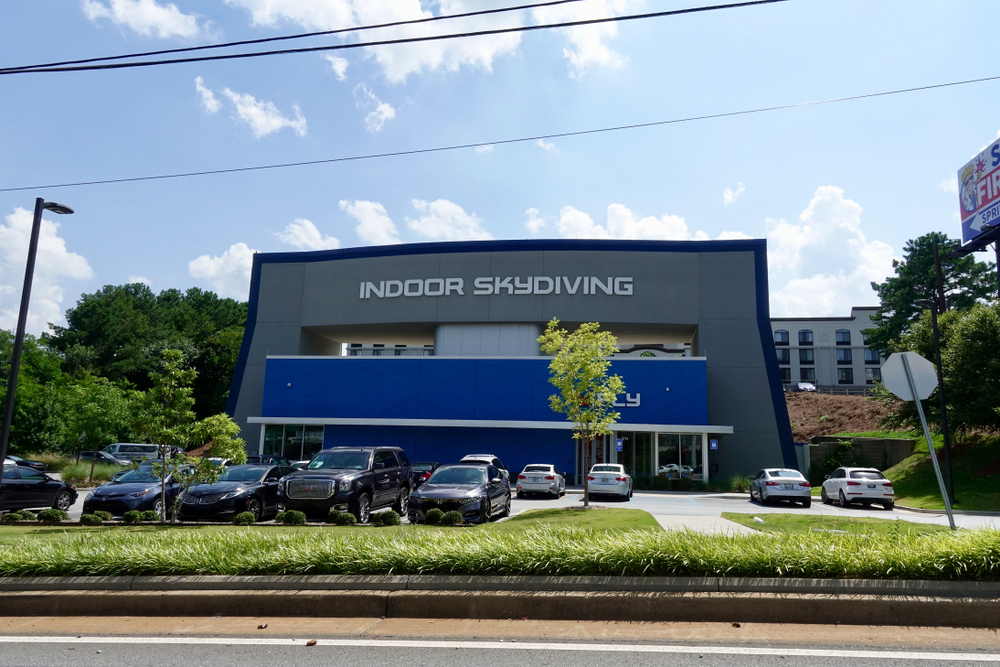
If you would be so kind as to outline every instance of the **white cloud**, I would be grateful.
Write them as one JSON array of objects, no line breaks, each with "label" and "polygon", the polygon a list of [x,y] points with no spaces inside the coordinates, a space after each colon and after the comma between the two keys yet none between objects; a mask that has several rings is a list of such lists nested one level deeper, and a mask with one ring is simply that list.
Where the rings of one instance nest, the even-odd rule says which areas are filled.
[{"label": "white cloud", "polygon": [[365,117],[365,127],[370,132],[379,132],[383,127],[386,121],[395,118],[396,113],[393,107],[387,103],[383,102],[364,84],[360,84],[354,88],[355,97],[358,98],[357,107],[363,111],[368,111]]},{"label": "white cloud", "polygon": [[[617,27],[615,22],[595,25],[563,29],[567,43],[563,50],[563,55],[569,62],[571,78],[581,79],[590,66],[601,66],[615,68],[621,67],[627,60],[608,46],[607,41],[617,35]],[[642,0],[587,0],[556,7],[538,8],[533,10],[534,18],[540,23],[550,23],[605,18],[628,13],[642,4]]]},{"label": "white cloud", "polygon": [[945,179],[938,184],[938,188],[945,192],[956,194],[958,193],[958,189],[957,176],[952,176]]},{"label": "white cloud", "polygon": [[212,90],[204,86],[203,78],[199,76],[195,78],[196,90],[201,95],[201,103],[204,110],[208,113],[213,114],[217,112],[221,109],[222,104],[215,96]]},{"label": "white cloud", "polygon": [[607,209],[607,220],[604,225],[598,224],[587,214],[571,206],[562,207],[556,226],[559,235],[564,238],[631,239],[668,240],[703,240],[709,238],[708,234],[702,231],[691,233],[684,218],[675,215],[665,214],[658,219],[654,216],[638,217],[630,210],[621,204],[610,204]]},{"label": "white cloud", "polygon": [[537,235],[547,224],[544,218],[538,216],[539,211],[534,208],[529,208],[525,213],[527,219],[525,222],[525,226],[533,235]]},{"label": "white cloud", "polygon": [[339,81],[346,81],[346,71],[349,64],[348,60],[344,58],[332,55],[325,56]]},{"label": "white cloud", "polygon": [[330,236],[324,236],[310,220],[298,217],[281,232],[275,232],[276,236],[283,242],[305,250],[316,250],[335,249],[340,247],[340,243],[337,238]]},{"label": "white cloud", "polygon": [[416,219],[407,218],[407,224],[409,228],[421,235],[436,240],[474,240],[493,239],[492,235],[482,227],[480,219],[473,214],[467,213],[458,205],[448,200],[440,199],[432,202],[428,202],[421,200],[413,200],[412,204],[422,215]]},{"label": "white cloud", "polygon": [[125,282],[128,284],[144,284],[148,286],[152,284],[152,281],[148,278],[144,276],[138,275],[130,275]]},{"label": "white cloud", "polygon": [[552,151],[556,150],[555,144],[551,142],[547,142],[542,139],[538,139],[535,144],[538,147],[544,150],[548,151]]},{"label": "white cloud", "polygon": [[401,243],[397,228],[387,214],[385,209],[380,203],[360,200],[352,202],[343,199],[339,203],[340,208],[358,221],[355,231],[362,240],[374,245],[385,245]]},{"label": "white cloud", "polygon": [[476,152],[482,154],[487,154],[493,152],[494,145],[490,144],[489,145],[477,146],[475,149]]},{"label": "white cloud", "polygon": [[203,280],[209,284],[220,296],[243,300],[248,298],[253,256],[256,251],[251,249],[243,241],[233,245],[220,256],[203,255],[189,262],[189,272],[192,277]]},{"label": "white cloud", "polygon": [[236,118],[248,125],[256,138],[261,138],[278,131],[285,127],[289,127],[299,136],[304,136],[308,133],[306,120],[298,106],[293,104],[294,119],[284,116],[273,103],[258,100],[249,94],[236,93],[228,88],[224,88],[223,93],[236,107]]},{"label": "white cloud", "polygon": [[[59,283],[64,279],[83,280],[93,278],[93,271],[84,256],[66,251],[66,241],[58,235],[60,225],[43,217],[38,244],[27,324],[27,331],[36,335],[48,330],[47,323],[60,323],[63,319],[63,289]],[[0,327],[10,330],[16,328],[33,214],[22,208],[15,208],[13,213],[5,217],[5,224],[0,224]]]},{"label": "white cloud", "polygon": [[108,5],[99,0],[81,0],[81,9],[87,18],[96,23],[98,19],[109,19],[116,25],[123,25],[144,36],[195,38],[207,31],[207,23],[204,28],[198,25],[196,14],[183,14],[172,2],[162,6],[154,0],[108,0]]},{"label": "white cloud", "polygon": [[864,305],[876,302],[876,297],[870,286],[871,281],[880,282],[892,274],[893,248],[879,241],[868,241],[861,229],[861,206],[845,197],[842,189],[832,186],[824,186],[817,189],[809,205],[800,215],[798,224],[782,220],[767,220],[768,255],[771,292],[770,300],[772,316],[817,316],[846,315],[854,305]]},{"label": "white cloud", "polygon": [[723,200],[725,205],[728,206],[736,202],[737,199],[742,195],[746,188],[744,184],[738,183],[738,188],[734,191],[728,187],[725,190],[723,194]]},{"label": "white cloud", "polygon": [[[421,0],[398,0],[375,2],[371,0],[226,0],[228,5],[245,9],[250,13],[252,23],[259,26],[276,27],[284,23],[292,23],[308,30],[323,30],[430,17],[435,13],[423,8]],[[490,71],[495,58],[516,52],[520,42],[520,34],[512,33],[484,37],[365,48],[366,56],[377,61],[389,83],[403,83],[409,75],[434,70],[455,71],[467,67]],[[511,14],[502,18],[487,16],[429,24],[421,27],[420,34],[429,35],[523,25],[523,16]],[[481,8],[481,4],[472,0],[441,0],[436,3],[439,15],[454,14]],[[412,27],[401,26],[366,32],[365,37],[372,40],[391,39],[414,35]]]}]

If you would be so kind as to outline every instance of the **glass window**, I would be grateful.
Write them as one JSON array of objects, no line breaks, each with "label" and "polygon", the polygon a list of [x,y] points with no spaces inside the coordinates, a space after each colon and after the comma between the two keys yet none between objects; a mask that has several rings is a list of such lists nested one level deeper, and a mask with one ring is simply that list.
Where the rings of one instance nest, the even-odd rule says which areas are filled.
[{"label": "glass window", "polygon": [[844,329],[840,329],[835,332],[835,340],[837,345],[851,345],[851,331]]},{"label": "glass window", "polygon": [[280,454],[283,435],[283,425],[266,425],[265,428],[263,454]]},{"label": "glass window", "polygon": [[851,471],[850,478],[855,479],[865,479],[874,480],[885,479],[884,475],[880,472],[875,470],[864,470],[860,471]]},{"label": "glass window", "polygon": [[681,477],[689,477],[693,479],[701,479],[702,475],[702,459],[701,436],[693,434],[681,434],[680,438],[681,442],[681,460],[680,473]]},{"label": "glass window", "polygon": [[653,452],[652,433],[644,432],[637,432],[633,434],[634,442],[634,462],[631,470],[637,475],[649,476],[653,475]]},{"label": "glass window", "polygon": [[852,349],[836,349],[837,357],[837,361],[838,365],[848,365],[852,364]]},{"label": "glass window", "polygon": [[775,330],[774,333],[774,345],[789,345],[789,332],[786,330]]},{"label": "glass window", "polygon": [[486,483],[486,469],[481,467],[471,466],[446,466],[436,470],[426,482],[429,485],[445,485],[478,486]]},{"label": "glass window", "polygon": [[775,350],[776,352],[777,360],[779,364],[790,364],[790,350],[786,348],[780,348]]},{"label": "glass window", "polygon": [[603,464],[599,465],[593,465],[591,472],[604,472],[619,473],[623,472],[623,466],[615,464]]},{"label": "glass window", "polygon": [[868,348],[866,348],[864,352],[865,360],[865,364],[881,364],[880,354],[875,350]]},{"label": "glass window", "polygon": [[677,477],[679,473],[679,452],[680,438],[679,434],[661,433],[657,435],[658,461],[657,475],[665,475],[669,477]]},{"label": "glass window", "polygon": [[869,345],[869,335],[865,332],[864,331],[860,334],[862,335],[862,341],[865,346]]},{"label": "glass window", "polygon": [[218,479],[219,482],[234,481],[258,481],[268,468],[265,466],[235,466],[226,469]]},{"label": "glass window", "polygon": [[407,455],[402,450],[395,452],[401,466],[406,466],[410,465]]},{"label": "glass window", "polygon": [[813,345],[813,334],[812,330],[800,330],[798,333],[798,339],[799,345],[805,345],[809,346]]},{"label": "glass window", "polygon": [[382,463],[384,468],[394,468],[398,467],[398,462],[392,451],[380,451],[375,453],[374,462],[376,464]]},{"label": "glass window", "polygon": [[31,468],[26,467],[22,467],[20,471],[20,475],[23,480],[39,481],[43,481],[46,477],[40,472]]},{"label": "glass window", "polygon": [[369,451],[350,450],[346,451],[333,449],[320,452],[308,464],[307,469],[343,469],[368,470],[370,455]]},{"label": "glass window", "polygon": [[800,472],[791,470],[773,470],[769,473],[771,477],[795,478],[797,479],[801,479],[804,477]]},{"label": "glass window", "polygon": [[815,368],[800,368],[800,375],[801,381],[806,382],[815,382]]},{"label": "glass window", "polygon": [[815,362],[815,351],[812,349],[799,349],[799,363],[805,365],[813,365]]},{"label": "glass window", "polygon": [[301,460],[302,444],[303,426],[299,425],[285,425],[284,430],[281,455],[290,461],[294,461]]},{"label": "glass window", "polygon": [[838,368],[838,384],[854,384],[853,373],[853,369],[849,368]]},{"label": "glass window", "polygon": [[[323,449],[324,426],[305,426],[303,432],[303,444],[301,460],[310,459],[317,453]],[[299,459],[290,459],[294,461]]]},{"label": "glass window", "polygon": [[787,368],[780,368],[779,370],[782,383],[791,383],[791,369],[786,367]]},{"label": "glass window", "polygon": [[2,475],[2,479],[9,480],[19,479],[19,474],[16,466],[11,466],[3,466]]},{"label": "glass window", "polygon": [[866,384],[871,385],[882,381],[881,374],[881,370],[877,368],[865,368],[866,376]]}]

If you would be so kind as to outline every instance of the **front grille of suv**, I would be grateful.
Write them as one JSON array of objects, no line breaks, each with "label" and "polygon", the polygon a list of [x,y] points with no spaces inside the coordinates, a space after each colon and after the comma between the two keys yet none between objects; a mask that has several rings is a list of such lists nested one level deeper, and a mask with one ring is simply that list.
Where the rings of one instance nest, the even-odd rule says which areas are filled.
[{"label": "front grille of suv", "polygon": [[289,498],[296,499],[326,499],[333,495],[336,482],[328,480],[300,479],[295,479],[287,481],[287,488],[286,492]]}]

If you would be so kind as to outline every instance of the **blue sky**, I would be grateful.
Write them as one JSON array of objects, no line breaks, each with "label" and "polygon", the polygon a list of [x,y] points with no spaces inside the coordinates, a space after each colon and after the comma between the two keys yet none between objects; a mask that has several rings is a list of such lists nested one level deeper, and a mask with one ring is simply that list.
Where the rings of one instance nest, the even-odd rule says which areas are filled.
[{"label": "blue sky", "polygon": [[[1000,81],[895,96],[572,138],[321,166],[152,182],[0,193],[0,327],[14,325],[34,197],[67,203],[78,211],[72,217],[46,216],[28,330],[38,334],[84,294],[106,285],[142,280],[158,290],[198,286],[245,300],[252,253],[434,240],[573,237],[674,239],[768,237],[772,315],[847,315],[851,306],[876,303],[868,282],[885,279],[907,240],[935,229],[960,237],[955,171],[1000,133]],[[789,104],[997,75],[979,30],[996,23],[1000,7],[984,0],[795,0],[775,5],[593,27],[391,47],[102,72],[0,76],[0,188],[246,166],[480,142]],[[336,28],[515,4],[510,0],[174,0],[64,0],[8,3],[0,27],[0,64],[8,66]],[[558,8],[366,34],[366,39],[672,9],[699,4],[674,0],[587,0]],[[303,41],[304,46],[341,42],[340,37]]]}]

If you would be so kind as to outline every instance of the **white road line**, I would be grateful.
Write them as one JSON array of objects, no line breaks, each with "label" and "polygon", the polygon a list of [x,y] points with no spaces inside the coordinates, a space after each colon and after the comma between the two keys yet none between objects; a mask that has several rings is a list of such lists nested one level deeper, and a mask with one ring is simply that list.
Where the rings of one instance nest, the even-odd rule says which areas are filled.
[{"label": "white road line", "polygon": [[[1000,662],[1000,654],[896,651],[747,647],[624,644],[475,641],[386,640],[368,639],[318,639],[316,646],[370,648],[374,647],[485,650],[569,651],[590,652],[686,654],[705,654],[863,659]],[[136,636],[107,637],[97,636],[0,636],[0,643],[13,644],[71,644],[76,643],[101,644],[243,645],[304,646],[307,640],[261,637],[255,638]]]}]

